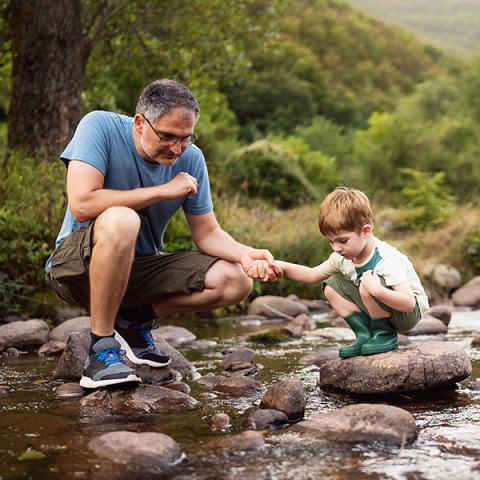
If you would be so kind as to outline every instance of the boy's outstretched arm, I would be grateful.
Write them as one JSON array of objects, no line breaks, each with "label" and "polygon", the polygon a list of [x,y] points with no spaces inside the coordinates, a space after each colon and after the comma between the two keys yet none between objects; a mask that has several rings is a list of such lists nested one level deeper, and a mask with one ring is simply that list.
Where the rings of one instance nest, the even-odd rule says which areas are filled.
[{"label": "boy's outstretched arm", "polygon": [[283,271],[285,277],[295,281],[307,284],[313,284],[325,280],[333,274],[338,272],[338,269],[327,260],[321,264],[315,267],[309,267],[288,262],[276,260],[275,264],[279,266]]}]

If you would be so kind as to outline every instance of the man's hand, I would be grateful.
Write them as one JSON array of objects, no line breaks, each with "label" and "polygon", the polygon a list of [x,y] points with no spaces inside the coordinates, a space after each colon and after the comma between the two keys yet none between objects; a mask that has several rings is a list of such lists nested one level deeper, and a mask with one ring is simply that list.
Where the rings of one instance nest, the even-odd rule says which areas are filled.
[{"label": "man's hand", "polygon": [[369,270],[364,272],[361,278],[361,283],[365,288],[370,295],[376,297],[380,289],[383,288],[379,277],[376,272]]},{"label": "man's hand", "polygon": [[242,254],[240,262],[245,272],[250,278],[259,279],[265,282],[268,281],[275,281],[283,276],[283,271],[279,266],[275,264],[273,256],[268,250],[262,249],[253,249],[253,248]]},{"label": "man's hand", "polygon": [[193,195],[197,193],[197,188],[198,186],[196,178],[185,172],[180,172],[169,182],[163,185],[163,188],[167,189],[167,197],[171,200],[184,197],[189,195]]}]

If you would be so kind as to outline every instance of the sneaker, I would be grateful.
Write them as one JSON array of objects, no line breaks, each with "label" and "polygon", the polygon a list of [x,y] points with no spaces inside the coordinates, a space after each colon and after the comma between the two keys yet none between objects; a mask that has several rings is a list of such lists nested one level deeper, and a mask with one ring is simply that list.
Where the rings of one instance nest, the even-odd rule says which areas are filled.
[{"label": "sneaker", "polygon": [[105,337],[95,343],[87,358],[84,369],[84,373],[80,381],[82,387],[91,389],[101,387],[123,383],[136,382],[141,382],[141,380],[135,373],[125,362],[121,357],[120,344],[112,337]]},{"label": "sneaker", "polygon": [[166,367],[171,361],[170,356],[156,347],[151,333],[152,325],[151,321],[140,325],[126,320],[118,315],[115,326],[115,338],[120,344],[122,349],[125,350],[127,358],[133,363],[139,365],[147,365],[154,368]]}]

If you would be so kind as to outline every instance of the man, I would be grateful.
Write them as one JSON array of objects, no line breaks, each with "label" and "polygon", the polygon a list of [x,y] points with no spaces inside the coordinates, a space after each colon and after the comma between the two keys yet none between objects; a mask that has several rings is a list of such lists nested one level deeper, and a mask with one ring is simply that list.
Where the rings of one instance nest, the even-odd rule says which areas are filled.
[{"label": "man", "polygon": [[[79,124],[74,136],[61,156],[68,169],[67,184],[68,206],[62,227],[56,242],[56,249],[46,265],[47,274],[56,293],[68,303],[89,308],[91,317],[91,345],[80,384],[87,389],[140,380],[121,358],[121,347],[133,363],[161,367],[170,363],[168,355],[156,348],[151,335],[152,318],[168,314],[199,311],[236,303],[248,296],[253,282],[245,273],[254,259],[266,260],[268,268],[263,261],[251,277],[272,280],[278,275],[270,252],[240,244],[221,229],[214,215],[205,160],[201,151],[193,144],[196,138],[194,128],[199,116],[199,106],[191,91],[183,85],[173,80],[157,80],[146,87],[139,100],[133,118],[109,112],[98,111],[87,114]],[[170,219],[180,207],[184,210],[198,252],[161,253],[164,231]]]}]

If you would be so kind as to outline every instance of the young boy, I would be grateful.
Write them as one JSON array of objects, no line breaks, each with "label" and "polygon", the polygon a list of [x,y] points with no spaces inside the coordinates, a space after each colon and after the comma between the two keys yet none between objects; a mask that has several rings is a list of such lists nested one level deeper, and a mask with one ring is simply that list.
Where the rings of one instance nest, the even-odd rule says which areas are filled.
[{"label": "young boy", "polygon": [[[343,358],[387,352],[398,348],[397,331],[407,331],[414,327],[420,319],[423,312],[428,309],[428,300],[419,278],[407,257],[389,244],[374,237],[373,232],[373,216],[369,201],[365,194],[358,190],[340,187],[328,195],[321,204],[319,218],[319,227],[322,234],[329,242],[333,250],[328,260],[313,268],[281,261],[274,262],[283,270],[286,277],[296,281],[311,284],[323,281],[325,285],[324,292],[333,309],[344,318],[356,335],[356,341],[350,345],[339,349],[339,356]],[[262,271],[257,261],[251,267],[251,271]]]}]

